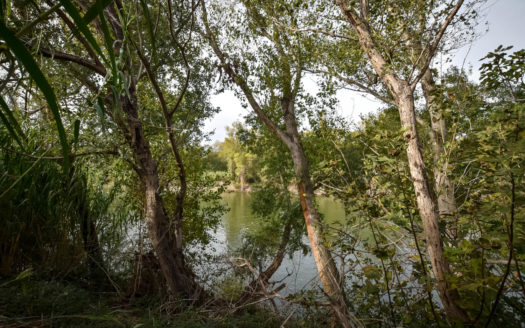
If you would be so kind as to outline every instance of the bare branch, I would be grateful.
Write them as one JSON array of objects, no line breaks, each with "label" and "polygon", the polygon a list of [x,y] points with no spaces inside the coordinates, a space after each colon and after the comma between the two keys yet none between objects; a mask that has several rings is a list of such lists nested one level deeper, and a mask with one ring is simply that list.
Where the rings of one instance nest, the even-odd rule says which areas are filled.
[{"label": "bare branch", "polygon": [[[452,10],[448,15],[442,25],[434,40],[429,48],[427,56],[423,65],[419,73],[416,77],[412,82],[408,81],[406,82],[410,83],[410,87],[412,91],[416,89],[417,84],[423,76],[429,67],[432,60],[436,52],[440,42],[446,30],[461,7],[465,0],[458,0],[458,1]],[[419,60],[415,64],[416,67],[418,64]]]},{"label": "bare branch", "polygon": [[106,71],[104,67],[91,62],[87,59],[70,54],[49,49],[41,47],[37,51],[45,57],[63,61],[75,63],[91,70],[95,72],[104,77],[106,76]]},{"label": "bare branch", "polygon": [[324,70],[317,69],[315,70],[311,70],[307,69],[308,72],[319,74],[324,74],[328,75],[333,76],[342,81],[351,85],[353,85],[360,88],[356,90],[352,89],[354,91],[369,93],[369,94],[386,103],[387,104],[395,106],[395,103],[393,99],[388,98],[383,95],[379,94],[376,90],[374,90],[362,83],[356,80],[351,78],[345,77],[337,73]]}]

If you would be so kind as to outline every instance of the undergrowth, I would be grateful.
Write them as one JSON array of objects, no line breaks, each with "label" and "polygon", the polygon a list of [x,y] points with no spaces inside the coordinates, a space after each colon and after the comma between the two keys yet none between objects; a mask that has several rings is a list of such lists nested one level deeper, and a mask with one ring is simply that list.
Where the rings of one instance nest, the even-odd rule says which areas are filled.
[{"label": "undergrowth", "polygon": [[[91,289],[87,289],[73,282],[53,280],[49,281],[32,277],[21,279],[6,279],[0,280],[0,327],[7,328],[30,327],[51,327],[55,328],[70,327],[99,327],[103,328],[126,327],[161,328],[165,327],[192,328],[208,327],[213,328],[265,328],[280,327],[285,319],[268,310],[253,306],[231,315],[223,315],[190,307],[178,312],[168,311],[166,303],[160,302],[158,297],[152,296],[144,296],[131,301],[109,292],[95,292]],[[285,327],[311,326],[303,322],[288,320]]]}]

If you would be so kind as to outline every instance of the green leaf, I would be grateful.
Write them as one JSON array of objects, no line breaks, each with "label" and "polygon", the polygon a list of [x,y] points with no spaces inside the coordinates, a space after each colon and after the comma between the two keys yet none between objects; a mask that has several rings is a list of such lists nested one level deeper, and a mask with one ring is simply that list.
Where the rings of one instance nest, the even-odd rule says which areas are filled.
[{"label": "green leaf", "polygon": [[101,97],[97,97],[97,102],[94,106],[101,121],[102,128],[104,132],[106,131],[105,118],[104,109],[104,105],[102,100]]},{"label": "green leaf", "polygon": [[102,59],[107,64],[107,60],[104,55],[102,51],[91,32],[87,26],[84,19],[81,17],[79,12],[75,6],[68,0],[60,0],[60,1],[69,15],[70,15],[74,22],[77,28],[83,35],[89,43],[93,49]]},{"label": "green leaf", "polygon": [[15,279],[5,282],[2,284],[0,284],[0,287],[2,287],[6,286],[11,283],[29,278],[34,275],[34,272],[32,268],[28,268],[30,269],[27,269],[18,274]]},{"label": "green leaf", "polygon": [[112,80],[114,85],[118,84],[117,83],[117,73],[118,69],[113,48],[113,39],[110,32],[105,18],[103,14],[103,10],[102,5],[98,0],[96,4],[98,6],[99,12],[99,18],[104,36],[104,40],[109,54],[111,63],[110,63],[112,74]]},{"label": "green leaf", "polygon": [[[25,148],[19,137],[21,137],[23,141],[25,138],[24,134],[19,125],[17,121],[14,117],[12,113],[9,109],[7,103],[0,96],[0,104],[1,108],[0,113],[0,118],[14,139],[19,144],[21,148]],[[5,116],[2,112],[2,109],[5,113]]]},{"label": "green leaf", "polygon": [[29,52],[21,41],[5,26],[3,22],[0,22],[0,35],[7,45],[29,73],[43,94],[53,114],[57,126],[57,130],[62,148],[63,158],[63,166],[66,174],[69,170],[70,163],[69,158],[69,147],[64,127],[61,118],[58,105],[54,91],[46,78]]},{"label": "green leaf", "polygon": [[97,0],[96,3],[91,6],[83,17],[83,19],[86,25],[96,18],[100,11],[100,8],[104,9],[112,3],[113,3],[113,0]]},{"label": "green leaf", "polygon": [[154,35],[153,29],[153,25],[150,14],[149,9],[145,0],[140,0],[141,4],[147,24],[148,31],[149,37],[150,35],[152,49],[153,53],[153,58],[156,65],[158,62],[156,43],[156,39]]}]

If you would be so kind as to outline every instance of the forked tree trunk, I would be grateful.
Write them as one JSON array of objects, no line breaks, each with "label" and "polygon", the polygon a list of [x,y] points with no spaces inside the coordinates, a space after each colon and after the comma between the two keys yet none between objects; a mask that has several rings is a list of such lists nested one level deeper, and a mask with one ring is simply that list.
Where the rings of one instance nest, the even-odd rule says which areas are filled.
[{"label": "forked tree trunk", "polygon": [[447,163],[443,157],[445,153],[444,145],[447,135],[446,125],[443,114],[438,105],[434,94],[435,90],[435,85],[431,70],[427,70],[425,74],[422,76],[421,83],[425,99],[430,115],[431,123],[430,138],[432,145],[432,153],[435,166],[433,168],[435,184],[435,190],[437,197],[438,212],[441,219],[445,221],[447,236],[454,242],[457,238],[458,231],[457,222],[457,207],[454,192],[454,186],[447,173]]},{"label": "forked tree trunk", "polygon": [[135,168],[141,180],[145,197],[145,217],[150,240],[158,258],[162,273],[171,292],[181,296],[191,303],[203,301],[204,294],[202,289],[196,282],[193,273],[186,267],[183,252],[176,252],[177,244],[176,237],[171,228],[159,193],[160,189],[156,162],[153,159],[149,144],[145,138],[140,119],[138,115],[135,91],[132,85],[129,90],[131,101],[125,96],[121,98],[122,107],[126,117],[126,137],[133,153]]},{"label": "forked tree trunk", "polygon": [[343,0],[336,0],[344,16],[356,31],[358,36],[360,46],[365,52],[371,64],[392,95],[398,108],[402,127],[404,132],[409,167],[416,198],[419,213],[422,220],[427,249],[437,284],[437,288],[447,315],[451,319],[469,323],[469,318],[457,303],[459,295],[456,289],[452,289],[447,280],[450,270],[449,264],[444,255],[442,238],[439,227],[439,217],[431,194],[417,132],[415,107],[412,89],[408,82],[398,77],[383,57],[372,37],[369,25],[361,16],[367,17],[367,2],[362,2],[366,7],[365,13],[360,16],[347,6],[347,2]]},{"label": "forked tree trunk", "polygon": [[[173,218],[175,225],[174,230],[164,208],[160,194],[159,177],[157,169],[157,164],[154,160],[147,140],[144,135],[141,119],[138,114],[138,108],[136,92],[136,84],[141,76],[126,76],[125,81],[129,83],[126,94],[120,97],[120,104],[125,115],[125,120],[119,114],[115,114],[115,121],[125,136],[133,155],[133,166],[141,181],[144,196],[146,221],[149,235],[154,250],[158,258],[162,274],[170,291],[183,297],[190,302],[200,302],[204,300],[205,295],[201,287],[196,283],[194,274],[186,267],[182,247],[182,218],[183,210],[182,205],[186,190],[185,174],[182,160],[174,142],[172,134],[170,134],[170,142],[179,167],[179,175],[181,183],[181,189],[177,196],[176,211]],[[113,42],[116,55],[127,43],[124,38],[125,32],[118,12],[123,5],[119,2],[115,2],[116,7],[112,5],[106,7],[103,12],[115,37],[117,42]],[[85,60],[73,60],[74,56],[62,56],[61,60],[79,63],[102,76],[106,76],[106,70],[91,47],[85,39],[79,37],[80,33],[74,33],[86,49],[95,60],[95,65]],[[59,10],[57,12],[73,32],[77,29],[67,16]],[[132,69],[131,58],[126,54],[124,68],[127,75]],[[106,102],[112,106],[116,106],[111,90],[106,95]],[[99,24],[93,24],[101,36],[106,35]],[[89,89],[97,89],[93,82],[83,81]],[[141,58],[141,53],[137,50],[137,54]],[[46,1],[51,5],[52,1]]]},{"label": "forked tree trunk", "polygon": [[443,244],[439,227],[439,219],[431,194],[422,154],[419,144],[419,140],[416,127],[416,119],[414,105],[414,101],[412,91],[406,82],[402,81],[398,81],[393,87],[396,93],[394,95],[398,108],[402,127],[404,132],[408,161],[420,216],[421,216],[428,254],[431,262],[439,293],[445,310],[450,318],[458,319],[464,322],[469,320],[467,314],[456,304],[459,299],[459,295],[456,289],[452,289],[446,279],[450,274],[450,269],[449,264],[444,255]]}]

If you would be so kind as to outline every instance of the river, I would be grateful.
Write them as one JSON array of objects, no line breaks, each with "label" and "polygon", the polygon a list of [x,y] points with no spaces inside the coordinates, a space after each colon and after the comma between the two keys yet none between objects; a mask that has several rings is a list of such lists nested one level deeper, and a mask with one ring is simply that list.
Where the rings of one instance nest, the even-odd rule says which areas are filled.
[{"label": "river", "polygon": [[[253,215],[251,211],[251,204],[254,196],[250,193],[238,192],[224,193],[222,198],[229,211],[224,214],[222,218],[221,225],[215,234],[216,242],[214,246],[217,253],[230,253],[240,247],[243,234],[257,229],[260,219]],[[283,280],[287,287],[281,292],[285,295],[291,293],[296,292],[317,282],[318,275],[314,260],[310,252],[304,256],[300,250],[292,255],[292,258],[286,256],[280,268],[274,275],[272,281],[278,281]],[[318,205],[319,211],[323,214],[325,223],[328,224],[335,222],[344,222],[345,212],[343,205],[339,202],[327,197],[318,196],[316,200]],[[309,245],[305,235],[304,240],[307,245]]]}]

